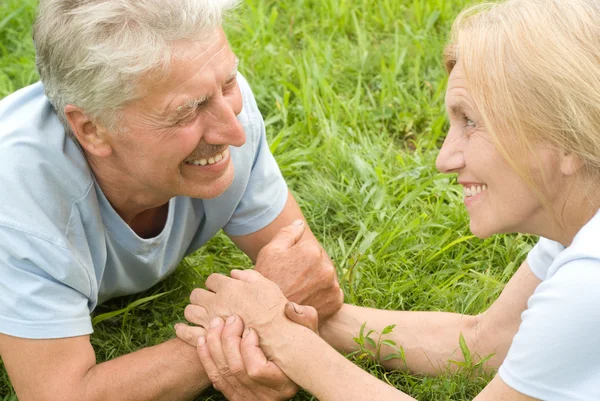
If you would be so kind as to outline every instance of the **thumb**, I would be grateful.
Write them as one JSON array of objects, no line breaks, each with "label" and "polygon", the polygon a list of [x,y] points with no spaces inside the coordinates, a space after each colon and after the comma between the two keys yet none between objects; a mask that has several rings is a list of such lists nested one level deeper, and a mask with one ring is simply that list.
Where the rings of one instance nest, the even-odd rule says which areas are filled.
[{"label": "thumb", "polygon": [[317,334],[318,334],[318,314],[315,308],[311,306],[303,305],[299,305],[293,302],[287,302],[284,309],[286,317],[293,322],[299,324],[308,328]]},{"label": "thumb", "polygon": [[302,237],[304,233],[306,224],[305,225],[304,221],[299,219],[295,221],[291,224],[282,228],[274,237],[270,243],[270,247],[275,249],[282,250],[286,250],[294,246]]}]

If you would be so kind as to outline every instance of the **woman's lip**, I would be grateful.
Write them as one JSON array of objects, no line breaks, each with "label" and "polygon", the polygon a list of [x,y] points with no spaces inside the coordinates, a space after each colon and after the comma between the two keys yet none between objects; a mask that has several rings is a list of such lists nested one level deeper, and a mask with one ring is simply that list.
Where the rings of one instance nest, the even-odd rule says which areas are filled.
[{"label": "woman's lip", "polygon": [[468,196],[464,196],[464,200],[463,198],[464,203],[467,208],[473,204],[475,202],[476,202],[481,199],[481,198],[487,191],[487,186],[485,186],[485,189],[475,195]]}]

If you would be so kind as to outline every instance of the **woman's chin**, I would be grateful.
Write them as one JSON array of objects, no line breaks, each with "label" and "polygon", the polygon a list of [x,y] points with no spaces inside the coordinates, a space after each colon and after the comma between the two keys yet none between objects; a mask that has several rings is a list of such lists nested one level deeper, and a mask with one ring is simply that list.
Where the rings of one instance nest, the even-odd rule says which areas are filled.
[{"label": "woman's chin", "polygon": [[470,221],[470,230],[472,234],[476,237],[480,239],[484,239],[488,238],[497,233],[497,232],[491,229],[491,227],[488,227],[484,224],[477,224],[472,218]]}]

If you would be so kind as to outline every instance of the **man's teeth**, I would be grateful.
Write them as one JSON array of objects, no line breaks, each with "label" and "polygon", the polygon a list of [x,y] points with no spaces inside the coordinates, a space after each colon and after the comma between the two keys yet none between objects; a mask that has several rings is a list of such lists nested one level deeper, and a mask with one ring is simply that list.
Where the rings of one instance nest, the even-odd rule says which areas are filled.
[{"label": "man's teeth", "polygon": [[226,157],[228,152],[228,149],[224,150],[222,153],[207,159],[199,159],[185,162],[187,163],[185,164],[190,164],[202,166],[209,165],[216,163],[220,161]]},{"label": "man's teeth", "polygon": [[484,184],[480,186],[464,187],[463,188],[463,193],[465,197],[471,197],[479,194],[487,190],[487,185]]}]

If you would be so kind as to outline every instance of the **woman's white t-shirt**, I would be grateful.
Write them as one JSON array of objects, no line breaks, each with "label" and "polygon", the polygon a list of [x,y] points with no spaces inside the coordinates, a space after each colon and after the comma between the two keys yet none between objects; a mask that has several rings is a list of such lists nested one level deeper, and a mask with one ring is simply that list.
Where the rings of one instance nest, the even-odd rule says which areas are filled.
[{"label": "woman's white t-shirt", "polygon": [[506,358],[499,371],[501,379],[512,388],[524,394],[541,400],[582,401],[600,400],[600,211],[577,234],[569,247],[565,247],[556,242],[542,238],[530,252],[526,260],[534,274],[542,281],[528,301],[528,309],[522,313],[522,322],[514,338]]}]

